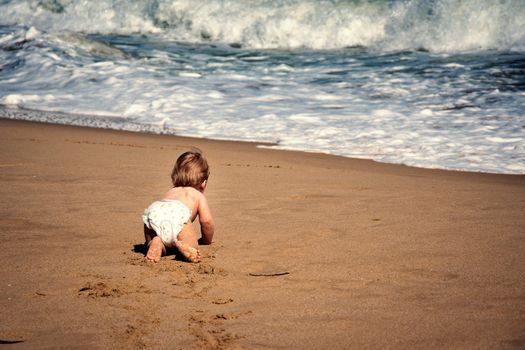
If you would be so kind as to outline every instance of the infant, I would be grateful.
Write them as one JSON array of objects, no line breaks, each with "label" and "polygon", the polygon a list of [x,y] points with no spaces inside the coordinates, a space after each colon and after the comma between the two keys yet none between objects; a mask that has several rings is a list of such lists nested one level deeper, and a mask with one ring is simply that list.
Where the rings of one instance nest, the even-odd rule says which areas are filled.
[{"label": "infant", "polygon": [[[160,261],[161,256],[165,254],[167,248],[177,248],[182,255],[191,262],[198,262],[202,259],[198,248],[199,244],[211,244],[214,235],[215,225],[204,191],[207,185],[209,174],[209,169],[207,161],[200,151],[188,151],[179,156],[171,174],[173,187],[158,200],[152,203],[144,212],[143,216],[145,240],[148,247],[146,261],[156,262]],[[201,229],[201,238],[197,240],[197,234],[194,229],[192,223],[198,215]]]}]

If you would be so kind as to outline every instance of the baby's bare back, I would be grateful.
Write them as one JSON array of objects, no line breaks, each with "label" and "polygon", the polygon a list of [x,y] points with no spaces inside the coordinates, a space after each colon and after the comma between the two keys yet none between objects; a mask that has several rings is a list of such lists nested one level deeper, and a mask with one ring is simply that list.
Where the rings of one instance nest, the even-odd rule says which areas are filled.
[{"label": "baby's bare back", "polygon": [[202,193],[195,189],[191,187],[174,187],[167,192],[161,199],[168,200],[178,200],[185,204],[189,208],[191,212],[191,220],[193,221],[198,213],[199,201],[202,195]]}]

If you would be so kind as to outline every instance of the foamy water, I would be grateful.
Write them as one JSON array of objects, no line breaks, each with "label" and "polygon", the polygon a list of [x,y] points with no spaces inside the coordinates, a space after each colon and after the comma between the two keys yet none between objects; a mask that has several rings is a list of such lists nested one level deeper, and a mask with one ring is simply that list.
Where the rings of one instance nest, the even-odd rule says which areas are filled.
[{"label": "foamy water", "polygon": [[513,1],[320,1],[96,1],[64,0],[60,1],[4,1],[0,8],[0,104],[4,106],[0,116],[61,123],[222,139],[243,140],[273,143],[275,148],[321,152],[424,167],[517,174],[525,174],[525,1]]}]

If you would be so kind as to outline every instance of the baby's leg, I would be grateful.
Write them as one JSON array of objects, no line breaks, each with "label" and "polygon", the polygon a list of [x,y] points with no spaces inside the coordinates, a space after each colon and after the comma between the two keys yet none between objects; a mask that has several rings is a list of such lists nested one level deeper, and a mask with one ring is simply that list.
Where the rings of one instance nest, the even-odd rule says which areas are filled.
[{"label": "baby's leg", "polygon": [[148,250],[145,258],[147,261],[156,262],[160,261],[161,256],[165,253],[165,247],[163,243],[160,238],[156,234],[154,230],[150,229],[144,224],[144,232],[146,244],[148,246]]},{"label": "baby's leg", "polygon": [[156,232],[152,229],[148,228],[144,223],[144,228],[145,244],[148,245],[149,245],[150,241],[156,236],[157,236]]},{"label": "baby's leg", "polygon": [[190,223],[185,224],[182,230],[179,234],[176,241],[175,245],[183,256],[190,261],[195,263],[201,261],[200,251],[197,249],[198,245],[197,233],[195,231],[191,222]]},{"label": "baby's leg", "polygon": [[145,258],[148,261],[155,262],[155,263],[160,261],[162,255],[165,254],[165,247],[160,237],[156,236],[149,242],[148,247],[148,251]]}]

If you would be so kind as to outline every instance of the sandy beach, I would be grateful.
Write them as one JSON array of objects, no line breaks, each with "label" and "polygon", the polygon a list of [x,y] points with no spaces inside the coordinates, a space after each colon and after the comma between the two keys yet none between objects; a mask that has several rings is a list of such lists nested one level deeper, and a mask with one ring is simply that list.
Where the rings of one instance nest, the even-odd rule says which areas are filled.
[{"label": "sandy beach", "polygon": [[[1,227],[0,342],[14,349],[504,349],[525,349],[525,176],[472,173],[422,169],[324,155],[257,148],[255,144],[121,132],[7,120],[0,120],[0,169]],[[174,255],[163,257],[159,264],[145,263],[141,215],[145,207],[170,187],[170,173],[177,155],[192,147],[198,147],[206,154],[212,170],[206,194],[217,223],[214,244],[202,247],[203,263],[188,264]]]}]

